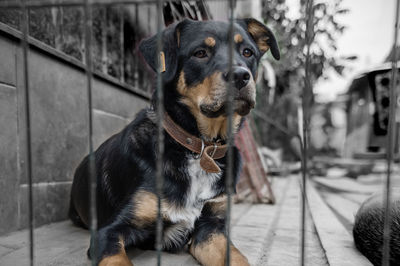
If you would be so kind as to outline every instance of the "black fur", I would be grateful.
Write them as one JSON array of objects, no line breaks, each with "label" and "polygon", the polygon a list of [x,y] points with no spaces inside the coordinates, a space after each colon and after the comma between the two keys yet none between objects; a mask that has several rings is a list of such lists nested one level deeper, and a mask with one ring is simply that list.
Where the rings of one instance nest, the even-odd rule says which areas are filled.
[{"label": "black fur", "polygon": [[[137,191],[146,191],[155,194],[156,163],[158,156],[156,152],[157,129],[155,109],[156,101],[154,96],[151,107],[141,111],[127,127],[104,142],[95,152],[95,163],[97,183],[98,244],[97,260],[118,253],[118,242],[121,236],[126,246],[135,246],[145,248],[154,248],[155,232],[155,220],[139,228],[132,223],[136,202],[132,200]],[[163,47],[165,54],[167,71],[163,73],[164,99],[165,110],[175,122],[188,132],[196,136],[201,137],[195,118],[187,106],[180,101],[181,97],[176,88],[179,72],[184,71],[187,85],[191,86],[202,81],[217,71],[226,72],[228,68],[228,23],[220,22],[198,22],[187,20],[168,28],[162,33]],[[168,134],[164,133],[165,139],[163,199],[176,207],[184,207],[193,178],[188,171],[188,161],[194,154],[173,140]],[[89,221],[89,207],[88,157],[86,157],[76,170],[71,192],[70,219],[77,225],[88,227]],[[178,242],[167,248],[171,251],[181,250],[193,235],[195,243],[206,239],[211,232],[224,232],[224,219],[218,218],[209,210],[206,204],[196,222],[194,229],[188,229]],[[235,30],[243,36],[244,42],[235,47],[235,65],[246,66],[256,77],[257,65],[262,55],[251,36],[247,33],[245,23],[235,24]],[[157,37],[155,36],[142,42],[140,50],[147,62],[155,71],[158,67]],[[204,47],[204,39],[210,34],[219,39],[213,53],[207,62],[194,59],[192,53],[198,47]],[[216,160],[222,170],[221,177],[212,185],[213,197],[225,194],[226,157]],[[236,147],[233,147],[233,162],[234,184],[238,181],[241,165],[240,155]],[[244,47],[250,47],[254,52],[254,56],[246,59],[240,54]],[[164,231],[175,224],[170,221],[164,220]],[[270,47],[277,47],[274,37],[274,43]]]},{"label": "black fur", "polygon": [[[353,230],[353,235],[356,247],[363,254],[376,266],[382,265],[383,236],[384,220],[384,213],[383,194],[375,194],[364,202],[357,213]],[[400,188],[393,189],[391,204],[391,221],[390,244],[390,265],[394,266],[396,265],[400,265]]]}]

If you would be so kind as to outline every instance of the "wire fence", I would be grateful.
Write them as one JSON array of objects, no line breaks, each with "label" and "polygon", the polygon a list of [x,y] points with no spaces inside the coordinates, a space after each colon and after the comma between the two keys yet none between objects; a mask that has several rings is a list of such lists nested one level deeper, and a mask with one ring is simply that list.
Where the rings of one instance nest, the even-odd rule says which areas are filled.
[{"label": "wire fence", "polygon": [[[85,65],[88,102],[87,108],[88,114],[90,185],[90,225],[92,254],[96,254],[97,246],[97,230],[95,161],[93,147],[93,115],[92,100],[93,94],[92,87],[93,73],[95,68],[93,57],[93,16],[94,8],[109,6],[118,7],[121,15],[123,5],[134,5],[133,12],[138,12],[140,5],[153,4],[156,8],[156,27],[159,38],[157,44],[159,55],[163,50],[163,45],[161,37],[164,21],[163,7],[166,2],[172,5],[171,1],[157,0],[87,0],[83,2],[79,0],[29,0],[14,1],[6,0],[0,2],[0,9],[5,10],[17,10],[22,13],[20,28],[22,32],[24,87],[27,144],[26,151],[26,171],[28,180],[29,224],[29,253],[30,265],[34,265],[34,239],[32,183],[31,121],[30,106],[29,60],[30,11],[36,8],[59,7],[78,7],[83,9],[83,31],[84,41],[83,48],[79,51],[84,51],[82,59]],[[301,234],[300,265],[306,265],[305,257],[306,235],[307,181],[309,177],[308,168],[308,147],[310,124],[310,109],[312,94],[312,87],[310,63],[310,51],[313,40],[313,14],[314,0],[306,0],[306,9],[307,22],[306,35],[306,59],[304,67],[304,87],[302,101],[303,124],[302,129],[302,168],[301,189],[302,193],[301,202]],[[157,204],[158,208],[156,230],[157,265],[162,265],[162,239],[163,225],[161,209],[161,204],[163,184],[163,176],[162,172],[164,148],[163,124],[164,118],[164,100],[161,67],[158,67],[156,88],[157,106],[157,153],[159,154],[156,165]],[[395,130],[396,101],[391,100],[390,104],[387,149],[387,174],[384,189],[385,214],[384,219],[384,240],[382,265],[389,265],[390,244],[390,223],[391,181],[393,158]],[[228,141],[226,191],[227,198],[226,227],[227,246],[226,259],[227,265],[230,265],[231,257],[230,249],[231,231],[231,215],[233,186],[232,147],[234,142],[233,129],[233,93],[228,93]],[[230,25],[228,34],[230,42],[229,51],[229,80],[232,81],[233,53],[233,29],[236,0],[213,0],[220,2],[227,2],[229,7],[228,16]],[[397,99],[396,82],[398,65],[394,54],[392,64],[390,95],[390,99]],[[396,52],[399,26],[399,0],[396,7],[393,47]],[[117,53],[119,58],[125,58],[124,45],[127,41],[120,30]],[[138,63],[134,61],[129,64],[129,69],[134,69],[134,84],[139,85],[138,80],[143,78],[144,74],[138,72]],[[124,82],[130,78],[123,74],[127,64],[121,60],[118,64],[118,78]],[[101,52],[105,66],[102,71],[107,73],[107,52],[106,41],[103,41]],[[149,16],[145,19],[149,24],[154,22],[154,17]],[[122,17],[117,22],[117,27],[122,28]],[[206,1],[197,1],[203,8]],[[202,16],[207,20],[211,16],[207,14]],[[94,258],[91,265],[98,265]],[[233,90],[230,84],[229,92]],[[263,114],[257,114],[260,118]],[[138,21],[134,21],[139,25]],[[103,35],[107,35],[106,31]],[[286,131],[283,127],[282,131]]]},{"label": "wire fence", "polygon": [[383,189],[384,193],[383,192],[384,198],[383,200],[384,204],[384,217],[383,240],[383,248],[382,265],[386,266],[390,265],[390,245],[391,233],[390,235],[392,221],[391,223],[391,191],[392,165],[394,157],[395,145],[393,145],[397,142],[393,139],[396,135],[395,129],[396,117],[396,109],[398,93],[396,88],[397,84],[397,75],[398,71],[397,64],[397,58],[396,51],[399,27],[399,17],[400,1],[397,1],[395,13],[394,38],[393,41],[393,56],[391,64],[391,81],[389,94],[391,99],[389,105],[389,117],[388,132],[386,152],[387,154],[387,173],[385,185]]}]

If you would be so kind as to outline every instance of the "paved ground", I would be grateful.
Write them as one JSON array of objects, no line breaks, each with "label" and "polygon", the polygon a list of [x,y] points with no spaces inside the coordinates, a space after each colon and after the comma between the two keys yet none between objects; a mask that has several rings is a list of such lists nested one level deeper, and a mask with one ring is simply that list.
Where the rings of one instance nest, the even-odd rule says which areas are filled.
[{"label": "paved ground", "polygon": [[[288,266],[299,265],[300,243],[300,199],[299,178],[295,176],[284,178],[273,178],[273,189],[277,198],[277,204],[273,205],[258,204],[260,205],[236,204],[233,209],[232,226],[233,242],[249,259],[251,265],[282,266]],[[308,189],[309,194],[308,201],[312,203],[307,211],[306,242],[306,265],[318,266],[331,265],[341,266],[346,265],[370,265],[353,247],[350,235],[342,224],[324,202],[314,188],[311,185]],[[90,264],[85,255],[89,240],[89,235],[87,231],[74,227],[69,221],[65,221],[40,227],[35,230],[35,265],[86,265]],[[4,266],[13,265],[28,265],[28,238],[27,231],[20,231],[0,238],[0,265]],[[182,265],[199,265],[186,251],[179,254],[163,253],[163,265],[171,266]],[[130,249],[128,254],[135,265],[156,265],[156,255],[154,251],[146,251],[135,249]]]},{"label": "paved ground", "polygon": [[[342,175],[335,175],[340,170],[332,168],[328,171],[328,175],[323,177],[317,177],[313,178],[316,184],[318,191],[328,206],[345,227],[348,232],[351,233],[355,215],[361,204],[370,196],[374,193],[383,191],[384,183],[386,180],[386,167],[384,163],[376,164],[376,172],[368,175],[361,175],[356,178],[343,177]],[[400,171],[396,168],[391,178],[392,187],[400,187]]]}]

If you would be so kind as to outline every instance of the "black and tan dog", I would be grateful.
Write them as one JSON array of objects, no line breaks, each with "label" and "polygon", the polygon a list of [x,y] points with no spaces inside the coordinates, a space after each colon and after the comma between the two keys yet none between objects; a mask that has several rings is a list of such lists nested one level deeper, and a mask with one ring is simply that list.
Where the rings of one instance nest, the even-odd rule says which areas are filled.
[{"label": "black and tan dog", "polygon": [[[165,134],[165,154],[163,160],[163,173],[164,181],[161,208],[164,226],[162,243],[164,251],[180,251],[189,243],[189,251],[202,265],[224,265],[226,248],[225,227],[225,194],[227,117],[226,107],[228,76],[229,24],[225,22],[185,20],[162,31],[164,65],[163,79],[166,119],[164,124]],[[127,127],[103,143],[95,152],[95,160],[97,179],[98,226],[98,259],[101,265],[132,265],[124,252],[127,246],[154,248],[157,211],[157,198],[155,194],[157,124],[155,112],[157,102],[153,96],[152,107],[141,111]],[[243,119],[255,105],[255,80],[258,63],[262,55],[270,49],[274,58],[279,59],[280,55],[274,35],[266,26],[254,19],[245,19],[234,22],[234,65],[232,74],[235,88],[234,101],[234,129],[238,129]],[[76,170],[71,194],[70,217],[74,223],[85,227],[89,224],[88,173],[88,158],[86,157]],[[140,50],[145,59],[154,70],[158,66],[157,40],[156,36],[141,42]],[[248,265],[247,260],[231,243],[232,265]],[[238,150],[234,147],[233,169],[235,184],[239,176],[241,162]]]}]

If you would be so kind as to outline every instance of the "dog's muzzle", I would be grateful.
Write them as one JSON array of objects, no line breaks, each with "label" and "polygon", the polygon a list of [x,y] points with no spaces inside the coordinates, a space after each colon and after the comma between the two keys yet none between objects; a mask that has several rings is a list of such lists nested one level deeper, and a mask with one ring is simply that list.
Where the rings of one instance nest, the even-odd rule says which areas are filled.
[{"label": "dog's muzzle", "polygon": [[215,99],[211,102],[201,104],[200,107],[201,112],[208,117],[213,118],[223,115],[227,115],[228,112],[227,107],[228,105],[226,101],[228,96],[226,95],[230,88],[228,87],[230,78],[232,78],[233,98],[233,110],[241,116],[246,116],[255,105],[255,84],[253,80],[252,76],[248,69],[240,66],[233,67],[232,72],[227,72],[222,74],[222,78],[227,86],[223,88],[224,93],[219,93],[219,98]]},{"label": "dog's muzzle", "polygon": [[227,72],[223,74],[223,77],[226,82],[229,82],[230,79],[232,79],[233,86],[238,90],[240,90],[248,85],[249,82],[251,78],[251,75],[249,71],[245,68],[240,66],[237,66],[232,68],[232,72]]}]

